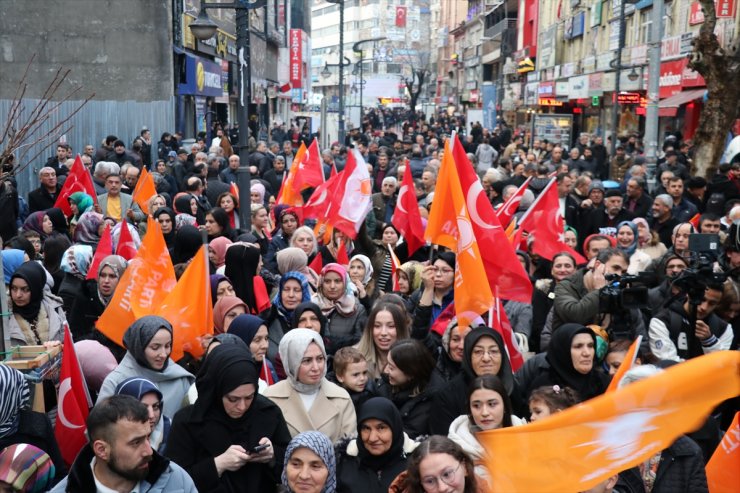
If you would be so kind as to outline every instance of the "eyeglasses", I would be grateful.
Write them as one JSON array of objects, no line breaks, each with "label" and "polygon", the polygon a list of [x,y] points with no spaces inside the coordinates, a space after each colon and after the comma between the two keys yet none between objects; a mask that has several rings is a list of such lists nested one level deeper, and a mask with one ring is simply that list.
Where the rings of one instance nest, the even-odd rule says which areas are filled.
[{"label": "eyeglasses", "polygon": [[476,358],[483,358],[485,354],[492,358],[497,358],[501,357],[501,353],[499,349],[492,348],[488,349],[477,348],[472,351],[472,356]]},{"label": "eyeglasses", "polygon": [[442,472],[441,476],[435,477],[426,477],[421,480],[422,485],[426,491],[436,491],[439,487],[439,483],[440,479],[445,485],[452,486],[454,481],[462,463],[459,461],[457,467],[453,468],[449,468]]},{"label": "eyeglasses", "polygon": [[445,268],[441,268],[435,267],[434,270],[435,274],[439,274],[444,275],[454,273],[454,271],[453,269]]}]

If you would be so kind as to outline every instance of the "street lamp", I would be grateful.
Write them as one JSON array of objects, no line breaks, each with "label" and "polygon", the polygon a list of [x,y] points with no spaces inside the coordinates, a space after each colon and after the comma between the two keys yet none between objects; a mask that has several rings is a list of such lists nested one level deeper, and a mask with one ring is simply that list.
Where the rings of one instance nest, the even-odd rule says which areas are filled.
[{"label": "street lamp", "polygon": [[239,188],[239,216],[240,228],[251,231],[251,199],[250,195],[251,181],[248,165],[248,146],[249,116],[248,111],[251,100],[251,70],[250,51],[249,10],[265,7],[268,0],[240,0],[229,3],[201,2],[201,9],[195,21],[190,24],[190,29],[194,37],[201,41],[212,38],[216,33],[218,27],[208,16],[206,9],[234,9],[236,13],[237,48],[239,65],[238,78],[239,96],[237,106],[237,121],[240,135],[237,147],[240,163],[237,173],[237,181]]},{"label": "street lamp", "polygon": [[627,76],[629,80],[633,82],[639,79],[639,75],[636,70],[636,66],[632,66],[632,68],[631,72]]},{"label": "street lamp", "polygon": [[338,88],[340,97],[339,96],[338,134],[338,138],[340,145],[344,145],[345,139],[345,127],[344,104],[344,76],[343,69],[341,65],[341,61],[344,56],[344,21],[345,7],[344,0],[327,0],[327,3],[338,4],[340,17],[339,22],[339,50],[340,64]]},{"label": "street lamp", "polygon": [[[636,4],[639,0],[621,0],[619,5],[620,9],[619,19],[619,33],[618,46],[615,59],[609,65],[615,69],[615,85],[614,92],[615,96],[613,104],[612,125],[612,139],[610,151],[612,157],[616,152],[618,130],[618,124],[619,118],[618,113],[619,105],[617,96],[620,92],[620,84],[621,70],[626,67],[622,67],[622,54],[625,43],[626,26],[625,17],[625,8],[626,4]],[[637,80],[632,79],[628,76],[629,80]]]},{"label": "street lamp", "polygon": [[329,63],[325,64],[324,68],[321,72],[321,76],[325,79],[327,79],[331,76],[331,72],[329,69],[328,64]]},{"label": "street lamp", "polygon": [[[382,36],[364,40],[360,40],[353,45],[353,52],[357,53],[358,51],[360,54],[360,59],[358,63],[359,69],[359,75],[361,80],[364,80],[363,73],[364,65],[364,61],[362,54],[361,45],[365,43],[373,42],[382,41],[387,38]],[[360,87],[360,114],[362,119],[363,109],[363,84]],[[352,75],[355,75],[354,70]],[[354,68],[357,70],[357,67]]]}]

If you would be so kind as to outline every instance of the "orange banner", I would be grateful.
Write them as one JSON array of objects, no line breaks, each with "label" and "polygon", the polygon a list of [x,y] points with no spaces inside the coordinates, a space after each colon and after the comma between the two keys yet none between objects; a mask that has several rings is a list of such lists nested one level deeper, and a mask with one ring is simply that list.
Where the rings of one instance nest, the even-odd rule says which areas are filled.
[{"label": "orange banner", "polygon": [[149,215],[148,202],[157,192],[152,176],[145,167],[143,167],[140,175],[132,195],[133,201],[138,204],[141,209],[145,214]]}]

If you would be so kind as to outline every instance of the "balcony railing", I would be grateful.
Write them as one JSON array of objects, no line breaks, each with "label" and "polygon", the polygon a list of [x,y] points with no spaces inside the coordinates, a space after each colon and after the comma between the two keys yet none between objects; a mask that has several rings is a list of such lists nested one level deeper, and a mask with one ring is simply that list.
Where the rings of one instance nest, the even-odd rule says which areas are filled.
[{"label": "balcony railing", "polygon": [[488,28],[484,32],[484,37],[489,38],[494,38],[499,36],[507,29],[516,29],[517,23],[517,18],[506,18]]}]

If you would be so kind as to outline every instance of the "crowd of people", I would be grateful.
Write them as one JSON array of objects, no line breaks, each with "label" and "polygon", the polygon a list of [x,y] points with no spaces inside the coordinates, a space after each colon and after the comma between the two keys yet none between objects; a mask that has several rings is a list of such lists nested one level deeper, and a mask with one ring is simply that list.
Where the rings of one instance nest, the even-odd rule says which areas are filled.
[{"label": "crowd of people", "polygon": [[[495,209],[527,183],[516,217],[520,217],[554,177],[565,222],[564,242],[588,260],[581,264],[566,250],[547,260],[533,253],[535,234],[516,253],[534,288],[531,303],[507,300],[502,304],[527,362],[515,372],[503,338],[484,313],[470,328],[443,314],[454,300],[455,253],[428,245],[412,252],[392,222],[403,174],[410,170],[423,222],[432,207],[445,140],[465,122],[443,113],[429,117],[371,110],[346,138],[320,153],[326,177],[344,169],[350,144],[361,152],[372,178],[372,208],[355,237],[314,227],[297,208],[275,203],[299,143],[311,144],[305,127],[274,124],[267,141],[248,139],[251,204],[241,204],[233,189],[240,163],[236,133],[218,126],[186,148],[180,134],[164,133],[156,144],[145,127],[129,147],[115,135],[85,146],[80,156],[96,187],[96,198],[80,191],[69,196],[70,216],[54,206],[77,151],[62,143],[38,173],[39,187],[19,198],[12,176],[1,182],[0,195],[6,205],[0,218],[3,272],[12,312],[5,330],[13,346],[60,345],[68,322],[93,403],[87,423],[89,441],[72,464],[65,464],[53,434],[56,400],[53,385],[45,387],[45,414],[29,410],[30,387],[20,372],[0,364],[0,491],[185,491],[218,492],[274,491],[307,492],[480,492],[492,486],[485,452],[477,433],[534,422],[604,393],[635,338],[643,336],[636,361],[646,375],[710,352],[739,349],[740,279],[740,158],[722,163],[709,181],[696,175],[690,144],[671,134],[662,147],[655,190],[649,190],[639,135],[621,139],[611,157],[601,137],[581,133],[575,143],[548,142],[517,133],[503,123],[491,130],[476,123],[461,141]],[[214,327],[203,329],[204,358],[171,359],[174,332],[179,329],[157,315],[139,318],[127,329],[120,347],[95,326],[114,295],[128,262],[119,255],[108,255],[91,274],[94,252],[108,224],[115,244],[126,227],[137,246],[147,231],[147,216],[131,197],[142,169],[151,173],[158,193],[148,200],[148,216],[159,223],[178,278],[201,246],[201,230],[207,232]],[[739,406],[735,399],[717,408],[702,427],[637,467],[615,473],[589,492],[707,492],[704,468]],[[638,302],[626,303],[612,277],[646,273]],[[253,279],[262,278],[272,302],[263,310]],[[714,248],[697,250],[694,233],[710,234]],[[247,231],[239,221],[240,210],[246,207],[252,223]],[[390,250],[402,264],[395,270]]]}]

